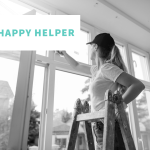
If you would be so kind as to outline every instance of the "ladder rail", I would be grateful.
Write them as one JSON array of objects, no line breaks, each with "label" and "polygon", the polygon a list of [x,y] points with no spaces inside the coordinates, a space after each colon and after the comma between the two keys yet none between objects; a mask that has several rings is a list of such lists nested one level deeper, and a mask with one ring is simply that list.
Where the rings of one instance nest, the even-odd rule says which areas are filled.
[{"label": "ladder rail", "polygon": [[112,93],[111,91],[107,91],[105,94],[105,96],[107,100],[105,103],[105,116],[104,120],[103,141],[103,149],[106,150],[114,150],[114,140],[115,132],[114,134],[115,124],[115,102],[114,104],[113,99]]},{"label": "ladder rail", "polygon": [[126,113],[124,109],[123,103],[120,103],[118,106],[118,110],[119,114],[117,118],[117,119],[119,123],[120,127],[124,142],[126,149],[127,150],[136,150],[135,144],[132,143],[134,143],[133,138],[131,133],[129,124],[128,119]]}]

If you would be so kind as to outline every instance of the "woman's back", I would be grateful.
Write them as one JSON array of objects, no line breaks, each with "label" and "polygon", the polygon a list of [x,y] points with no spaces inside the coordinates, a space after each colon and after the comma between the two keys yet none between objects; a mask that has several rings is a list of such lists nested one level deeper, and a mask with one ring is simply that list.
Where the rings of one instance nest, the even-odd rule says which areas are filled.
[{"label": "woman's back", "polygon": [[119,84],[115,83],[116,80],[123,71],[122,69],[121,69],[117,66],[113,64],[109,63],[106,63],[102,65],[98,71],[97,66],[93,66],[91,67],[92,81],[90,85],[89,92],[90,90],[91,97],[92,111],[97,111],[103,108],[104,108],[105,101],[103,101],[105,98],[105,94],[106,90],[110,89],[113,92],[117,90]]}]

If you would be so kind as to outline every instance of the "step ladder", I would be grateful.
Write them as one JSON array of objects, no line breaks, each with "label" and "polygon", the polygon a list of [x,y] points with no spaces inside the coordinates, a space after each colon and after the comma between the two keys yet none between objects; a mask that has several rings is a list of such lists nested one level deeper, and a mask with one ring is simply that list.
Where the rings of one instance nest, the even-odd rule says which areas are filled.
[{"label": "step ladder", "polygon": [[[103,140],[103,150],[115,150],[114,148],[116,143],[115,138],[115,134],[117,134],[116,136],[118,137],[119,141],[117,141],[118,143],[121,147],[122,148],[118,150],[136,150],[129,126],[129,123],[124,107],[121,94],[118,91],[113,94],[110,90],[107,90],[105,94],[105,100],[106,98],[105,104],[105,108],[103,111],[99,111],[91,113],[90,114],[90,110],[88,102],[86,101],[82,104],[80,99],[77,99],[74,109],[73,120],[72,125],[70,129],[68,141],[66,150],[75,150],[75,147],[78,131],[80,121],[83,121],[85,129],[85,135],[87,147],[87,150],[95,150],[95,148],[93,136],[92,127],[91,123],[94,122],[100,121],[100,119],[104,119]],[[115,120],[118,122],[119,126],[120,134],[116,132],[114,132],[115,130]],[[115,105],[116,105],[118,109],[118,113],[116,115],[115,112]]]}]

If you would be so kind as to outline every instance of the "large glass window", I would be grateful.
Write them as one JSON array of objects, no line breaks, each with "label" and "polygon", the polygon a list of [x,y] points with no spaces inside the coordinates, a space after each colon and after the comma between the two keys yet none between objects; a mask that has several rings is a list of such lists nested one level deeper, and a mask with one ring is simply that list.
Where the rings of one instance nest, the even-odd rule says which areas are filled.
[{"label": "large glass window", "polygon": [[140,131],[142,138],[143,142],[144,150],[150,150],[150,100],[149,102],[150,98],[150,90],[146,89],[136,98],[136,102],[138,117]]},{"label": "large glass window", "polygon": [[[19,65],[19,61],[17,61],[9,59],[4,58],[0,56],[0,71],[1,69],[0,78],[0,149],[2,150],[6,150],[7,148],[9,137],[10,128],[12,116],[13,107],[15,94],[16,92],[16,88],[18,73]],[[20,55],[19,56],[20,58]]]},{"label": "large glass window", "polygon": [[68,50],[68,54],[74,58],[76,60],[83,63],[88,64],[89,63],[88,60],[88,46],[86,44],[89,40],[89,33],[85,31],[81,30],[80,31],[80,49],[79,50],[69,51]]},{"label": "large glass window", "polygon": [[143,56],[138,54],[134,52],[132,52],[132,56],[133,64],[134,69],[135,77],[142,80],[149,81],[148,70],[148,65],[146,56]]},{"label": "large glass window", "polygon": [[[72,115],[74,108],[75,101],[79,98],[83,101],[85,100],[89,100],[88,91],[87,93],[88,89],[87,85],[89,81],[89,78],[87,77],[81,76],[74,74],[69,73],[61,71],[56,71],[55,82],[55,90],[54,101],[53,120],[53,125],[52,144],[53,150],[65,150],[66,148],[66,144],[68,141],[68,137],[69,131],[72,121]],[[84,127],[82,123],[80,123],[77,140],[76,145],[79,149],[79,150],[84,149],[86,149]]]}]

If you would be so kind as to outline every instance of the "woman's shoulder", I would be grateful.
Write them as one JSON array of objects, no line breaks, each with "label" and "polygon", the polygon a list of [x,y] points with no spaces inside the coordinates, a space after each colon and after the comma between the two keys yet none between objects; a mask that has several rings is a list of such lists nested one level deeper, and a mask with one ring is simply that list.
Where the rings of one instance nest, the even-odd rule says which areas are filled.
[{"label": "woman's shoulder", "polygon": [[112,63],[109,63],[108,62],[104,63],[101,67],[102,71],[104,69],[105,70],[106,69],[107,70],[115,68],[113,69],[118,68],[120,69],[118,66]]},{"label": "woman's shoulder", "polygon": [[118,77],[118,76],[124,71],[117,66],[117,65],[111,63],[107,63],[103,65],[101,69],[101,74],[102,72],[103,76],[109,79],[110,79],[110,80],[115,82]]}]

